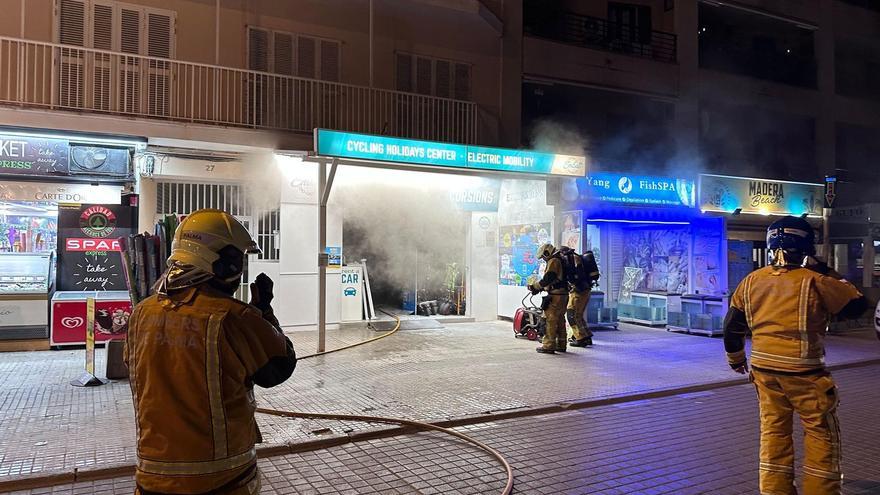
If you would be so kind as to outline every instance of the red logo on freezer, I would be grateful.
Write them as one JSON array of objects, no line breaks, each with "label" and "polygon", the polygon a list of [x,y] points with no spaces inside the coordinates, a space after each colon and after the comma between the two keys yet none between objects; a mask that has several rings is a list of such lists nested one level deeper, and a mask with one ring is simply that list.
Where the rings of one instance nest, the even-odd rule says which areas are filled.
[{"label": "red logo on freezer", "polygon": [[81,326],[85,323],[84,319],[80,317],[65,317],[61,319],[61,324],[65,327],[69,329],[75,329]]},{"label": "red logo on freezer", "polygon": [[65,251],[70,252],[110,251],[121,251],[120,243],[118,239],[102,239],[80,238],[67,238],[65,245]]}]

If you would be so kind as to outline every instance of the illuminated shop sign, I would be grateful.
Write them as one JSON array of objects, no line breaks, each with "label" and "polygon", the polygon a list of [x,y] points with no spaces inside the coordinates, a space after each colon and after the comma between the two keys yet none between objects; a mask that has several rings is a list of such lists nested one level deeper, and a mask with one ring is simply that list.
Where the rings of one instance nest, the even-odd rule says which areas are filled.
[{"label": "illuminated shop sign", "polygon": [[316,129],[315,134],[315,151],[322,156],[455,168],[583,177],[586,172],[586,157],[518,150],[435,142]]},{"label": "illuminated shop sign", "polygon": [[703,211],[734,212],[768,215],[799,215],[821,216],[824,196],[824,190],[821,184],[779,181],[775,180],[712,175],[700,175],[700,207]]},{"label": "illuminated shop sign", "polygon": [[695,207],[696,201],[695,181],[688,179],[665,177],[596,172],[577,180],[578,189],[582,199],[605,202],[644,205],[675,206]]},{"label": "illuminated shop sign", "polygon": [[0,133],[0,174],[7,174],[37,176],[44,175],[69,174],[69,141],[62,139],[8,135]]},{"label": "illuminated shop sign", "polygon": [[478,182],[460,187],[451,189],[448,193],[450,201],[458,208],[467,211],[497,211],[500,195],[501,181],[487,178],[481,178]]}]

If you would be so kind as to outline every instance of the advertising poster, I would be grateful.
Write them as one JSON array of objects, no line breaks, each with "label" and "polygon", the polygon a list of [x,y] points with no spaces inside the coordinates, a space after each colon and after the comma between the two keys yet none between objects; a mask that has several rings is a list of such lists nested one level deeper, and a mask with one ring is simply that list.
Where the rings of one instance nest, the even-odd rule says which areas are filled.
[{"label": "advertising poster", "polygon": [[583,212],[579,210],[577,211],[562,212],[562,224],[561,245],[569,247],[578,253],[582,253],[582,240],[583,218]]},{"label": "advertising poster", "polygon": [[328,268],[338,268],[342,266],[342,247],[336,246],[326,246],[326,252],[328,255]]},{"label": "advertising poster", "polygon": [[624,232],[624,266],[637,268],[642,271],[642,278],[633,290],[662,291],[676,293],[686,292],[688,284],[690,231],[685,228],[652,229],[632,229]]},{"label": "advertising poster", "polygon": [[536,256],[537,249],[543,244],[552,241],[551,232],[551,223],[546,223],[515,225],[500,227],[499,238],[499,256],[500,262],[499,285],[525,286],[541,277],[544,264]]},{"label": "advertising poster", "polygon": [[696,293],[711,295],[721,295],[727,291],[724,278],[725,274],[722,268],[723,222],[719,219],[703,219],[692,222],[694,277],[693,289]]},{"label": "advertising poster", "polygon": [[[78,299],[53,301],[52,322],[52,344],[80,344],[86,342],[88,337],[87,318],[87,301],[85,297]],[[123,336],[127,333],[129,320],[132,309],[131,302],[123,298],[128,294],[120,293],[120,299],[99,299],[94,302],[95,318],[93,328],[93,339],[98,342],[102,342]]]},{"label": "advertising poster", "polygon": [[118,238],[127,238],[132,232],[132,207],[116,204],[114,205],[93,205],[59,206],[58,223],[58,251],[57,290],[62,291],[127,291]]},{"label": "advertising poster", "polygon": [[745,277],[754,270],[753,251],[753,241],[728,240],[728,294],[733,294],[736,288]]}]

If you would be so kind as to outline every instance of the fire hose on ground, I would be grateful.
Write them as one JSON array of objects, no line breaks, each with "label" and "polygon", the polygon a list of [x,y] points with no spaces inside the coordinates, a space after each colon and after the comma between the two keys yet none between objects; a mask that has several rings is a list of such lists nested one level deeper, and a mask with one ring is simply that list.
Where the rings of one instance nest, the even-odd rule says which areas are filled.
[{"label": "fire hose on ground", "polygon": [[[500,494],[508,495],[512,492],[514,480],[512,468],[506,460],[498,451],[479,441],[457,431],[423,422],[387,417],[301,412],[277,410],[265,408],[258,408],[257,412],[262,414],[281,417],[305,419],[318,419],[342,421],[349,421],[386,424],[394,424],[418,430],[439,432],[447,434],[469,443],[488,453],[501,464],[506,472],[507,478],[506,485]],[[399,316],[387,312],[380,309],[385,314],[396,319],[395,327],[384,334],[338,348],[299,357],[298,361],[325,355],[360,346],[391,336],[400,330],[401,320]],[[124,248],[121,253],[124,265],[127,269],[125,273],[126,279],[133,305],[137,303],[137,298],[132,289],[131,278],[132,280],[131,263]]]},{"label": "fire hose on ground", "polygon": [[[514,480],[512,468],[506,460],[499,452],[487,445],[460,432],[423,422],[395,418],[374,416],[315,413],[276,410],[266,408],[258,408],[256,412],[268,415],[290,418],[307,419],[317,419],[362,422],[400,425],[419,430],[441,432],[452,436],[469,443],[488,453],[502,465],[506,472],[507,482],[500,494],[508,495],[512,492]],[[299,361],[348,349],[376,341],[387,337],[397,332],[401,326],[401,320],[399,316],[386,313],[396,319],[395,327],[387,333],[359,342],[323,352],[306,355],[298,358]]]}]

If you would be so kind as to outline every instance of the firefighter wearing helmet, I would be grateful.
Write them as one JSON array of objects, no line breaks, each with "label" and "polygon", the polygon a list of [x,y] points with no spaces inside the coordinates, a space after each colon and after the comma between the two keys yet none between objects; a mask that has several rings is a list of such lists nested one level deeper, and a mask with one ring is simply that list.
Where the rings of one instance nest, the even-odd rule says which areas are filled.
[{"label": "firefighter wearing helmet", "polygon": [[[748,373],[757,390],[760,410],[761,431],[759,477],[761,494],[796,495],[792,429],[794,412],[799,415],[805,431],[803,478],[803,492],[808,495],[840,494],[841,485],[839,428],[837,418],[838,399],[834,381],[824,366],[824,335],[831,315],[855,319],[869,308],[864,296],[824,263],[816,260],[813,229],[805,219],[787,216],[771,224],[767,232],[768,266],[751,273],[739,284],[732,297],[729,311],[724,321],[724,342],[729,364],[738,373]],[[751,364],[750,374],[743,340],[749,330],[752,335]]]},{"label": "firefighter wearing helmet", "polygon": [[568,286],[565,280],[563,263],[556,248],[552,244],[544,243],[537,251],[536,256],[546,262],[546,267],[542,278],[528,286],[532,293],[536,294],[542,291],[548,291],[542,306],[546,319],[546,331],[542,342],[542,346],[537,348],[537,352],[541,353],[552,354],[556,352],[565,352],[567,344],[567,332],[565,324],[565,314],[568,301]]},{"label": "firefighter wearing helmet", "polygon": [[272,310],[272,281],[262,273],[251,286],[251,301],[249,305],[232,298],[240,283],[247,254],[260,252],[247,230],[232,216],[220,210],[205,209],[192,213],[176,228],[168,268],[154,287],[156,293],[139,304],[132,314],[125,352],[136,414],[138,438],[137,447],[136,493],[144,495],[201,493],[245,495],[259,494],[260,482],[254,445],[261,440],[255,420],[254,384],[270,388],[285,381],[292,373],[297,362],[291,342],[282,333]]}]

